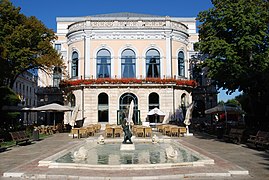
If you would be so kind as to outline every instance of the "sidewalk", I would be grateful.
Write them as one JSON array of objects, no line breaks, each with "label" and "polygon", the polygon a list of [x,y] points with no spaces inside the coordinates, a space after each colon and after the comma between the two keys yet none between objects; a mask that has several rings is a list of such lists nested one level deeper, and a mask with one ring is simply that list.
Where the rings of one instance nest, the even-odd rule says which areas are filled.
[{"label": "sidewalk", "polygon": [[[17,176],[23,174],[23,177],[30,179],[180,179],[184,178],[191,179],[250,179],[261,180],[269,177],[269,153],[248,148],[243,145],[238,145],[219,141],[213,137],[202,134],[194,134],[194,136],[186,137],[180,137],[179,140],[183,144],[203,153],[205,153],[215,160],[215,164],[205,167],[177,167],[168,169],[144,171],[145,170],[119,170],[115,171],[108,170],[104,171],[73,169],[51,169],[44,167],[38,167],[38,161],[56,153],[72,145],[78,144],[85,140],[84,138],[80,139],[73,139],[66,133],[59,133],[45,139],[26,146],[17,146],[0,153],[0,179],[22,179],[20,178],[13,178],[3,177],[3,173],[10,173]],[[225,176],[229,170],[234,170],[235,173],[238,170],[245,170],[249,171],[249,175],[241,175]],[[190,178],[186,176],[191,175]]]}]

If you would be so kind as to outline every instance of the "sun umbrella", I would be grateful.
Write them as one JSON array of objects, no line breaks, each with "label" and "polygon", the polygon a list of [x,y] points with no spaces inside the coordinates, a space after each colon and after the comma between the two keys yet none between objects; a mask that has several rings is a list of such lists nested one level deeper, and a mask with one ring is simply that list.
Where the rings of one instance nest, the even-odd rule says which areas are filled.
[{"label": "sun umbrella", "polygon": [[223,113],[236,114],[244,114],[244,111],[240,108],[242,107],[231,105],[224,105],[220,104],[212,108],[205,110],[205,114],[211,114],[225,112]]},{"label": "sun umbrella", "polygon": [[149,115],[154,115],[165,116],[165,113],[161,111],[161,110],[156,107],[155,108],[151,110],[146,114]]},{"label": "sun umbrella", "polygon": [[79,109],[79,108],[78,104],[77,106],[75,106],[74,110],[72,112],[71,119],[69,123],[72,127],[74,127],[78,113]]},{"label": "sun umbrella", "polygon": [[188,106],[187,110],[184,122],[185,125],[189,126],[191,124],[190,120],[192,117],[192,113],[194,105],[193,102]]},{"label": "sun umbrella", "polygon": [[151,110],[146,114],[149,115],[155,115],[155,124],[157,124],[157,118],[158,114],[160,116],[165,116],[165,113],[161,111],[161,110],[156,107],[155,108]]},{"label": "sun umbrella", "polygon": [[52,103],[50,104],[46,104],[48,105],[41,106],[34,108],[31,109],[34,111],[40,111],[55,112],[59,112],[72,111],[72,108],[68,107],[69,106],[64,106],[56,103]]},{"label": "sun umbrella", "polygon": [[46,104],[48,105],[41,106],[34,108],[30,109],[33,111],[48,112],[54,112],[54,127],[55,125],[55,112],[59,112],[72,111],[72,108],[67,106],[64,106],[56,103],[52,103],[50,104]]},{"label": "sun umbrella", "polygon": [[186,132],[187,130],[186,135],[188,136],[193,134],[191,133],[189,133],[189,128],[188,128],[191,123],[190,121],[192,117],[192,112],[194,107],[194,103],[193,102],[187,107],[187,111],[185,117],[184,123],[186,126]]},{"label": "sun umbrella", "polygon": [[133,100],[132,100],[129,106],[128,115],[128,120],[127,120],[129,124],[129,127],[132,120],[133,114],[134,104]]}]

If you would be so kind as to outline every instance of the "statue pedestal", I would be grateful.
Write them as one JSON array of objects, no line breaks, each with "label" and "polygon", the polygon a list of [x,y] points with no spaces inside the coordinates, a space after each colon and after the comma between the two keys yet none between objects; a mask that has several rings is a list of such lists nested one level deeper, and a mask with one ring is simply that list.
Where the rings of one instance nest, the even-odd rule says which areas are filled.
[{"label": "statue pedestal", "polygon": [[135,145],[133,144],[121,144],[120,150],[123,151],[130,151],[135,150]]},{"label": "statue pedestal", "polygon": [[191,133],[190,134],[189,129],[187,125],[186,128],[187,132],[183,135],[186,136],[193,136],[193,133]]}]

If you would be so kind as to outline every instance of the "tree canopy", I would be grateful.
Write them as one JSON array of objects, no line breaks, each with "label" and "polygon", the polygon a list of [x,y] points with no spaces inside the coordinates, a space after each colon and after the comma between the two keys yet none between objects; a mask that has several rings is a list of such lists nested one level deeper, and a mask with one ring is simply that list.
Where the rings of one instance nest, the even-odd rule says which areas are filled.
[{"label": "tree canopy", "polygon": [[57,38],[52,30],[47,28],[44,24],[35,17],[27,17],[20,13],[20,8],[14,7],[12,3],[8,0],[0,0],[0,68],[0,86],[8,86],[12,87],[17,77],[24,72],[36,68],[40,68],[46,71],[54,66],[62,66],[63,64],[62,60],[57,52],[52,46],[52,42]]},{"label": "tree canopy", "polygon": [[208,67],[208,76],[212,78],[217,86],[220,88],[228,89],[228,92],[232,92],[238,89],[248,95],[253,101],[253,99],[265,101],[264,97],[268,98],[269,92],[269,0],[212,0],[213,7],[205,11],[200,12],[197,18],[201,23],[199,27],[199,40],[198,47],[201,53],[209,55],[208,56],[203,65]]},{"label": "tree canopy", "polygon": [[253,90],[258,91],[263,91],[262,85],[268,77],[265,76],[265,72],[268,76],[269,68],[269,8],[267,0],[211,0],[214,7],[206,11],[200,12],[197,19],[202,23],[199,27],[200,40],[199,47],[200,51],[205,54],[208,54],[209,56],[204,65],[208,67],[209,71],[208,75],[213,78],[218,86],[231,91],[238,89],[248,93],[248,92]]}]

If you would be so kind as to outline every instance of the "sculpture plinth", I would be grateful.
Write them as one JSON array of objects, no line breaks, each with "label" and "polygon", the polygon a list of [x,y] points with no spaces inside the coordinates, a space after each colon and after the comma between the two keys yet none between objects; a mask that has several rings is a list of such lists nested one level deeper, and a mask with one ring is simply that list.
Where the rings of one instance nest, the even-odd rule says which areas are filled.
[{"label": "sculpture plinth", "polygon": [[123,151],[131,151],[135,150],[135,145],[133,144],[129,144],[131,143],[127,144],[129,143],[125,144],[121,144],[120,150]]}]

